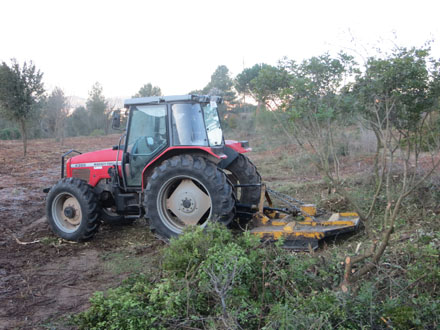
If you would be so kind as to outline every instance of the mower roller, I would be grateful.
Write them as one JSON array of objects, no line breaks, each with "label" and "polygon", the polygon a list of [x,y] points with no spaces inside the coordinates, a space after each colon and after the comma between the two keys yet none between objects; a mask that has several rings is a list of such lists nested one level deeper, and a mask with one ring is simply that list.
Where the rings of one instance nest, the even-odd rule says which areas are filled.
[{"label": "mower roller", "polygon": [[[149,219],[150,229],[158,235],[167,238],[177,236],[188,226],[204,226],[214,221],[230,226],[234,224],[245,225],[254,234],[264,239],[275,240],[283,239],[286,247],[297,249],[315,249],[321,239],[356,230],[360,218],[354,213],[333,214],[328,220],[319,217],[315,206],[305,204],[293,198],[266,188],[254,164],[244,154],[252,150],[247,141],[224,140],[218,113],[218,106],[222,101],[221,97],[198,95],[177,96],[153,97],[128,99],[124,103],[128,116],[125,133],[120,137],[119,144],[111,148],[83,154],[72,149],[61,157],[61,179],[53,186],[44,190],[47,194],[46,207],[48,221],[53,231],[62,238],[75,241],[83,241],[92,238],[101,223],[117,224],[128,223],[142,217]],[[119,130],[121,120],[120,111],[114,111],[112,127]],[[271,197],[281,200],[288,208],[274,208]],[[78,154],[66,160],[73,152]]]}]

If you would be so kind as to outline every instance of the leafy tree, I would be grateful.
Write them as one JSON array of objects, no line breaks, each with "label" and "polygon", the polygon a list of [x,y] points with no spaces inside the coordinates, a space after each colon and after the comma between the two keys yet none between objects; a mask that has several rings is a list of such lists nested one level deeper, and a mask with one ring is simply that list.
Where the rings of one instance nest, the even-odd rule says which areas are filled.
[{"label": "leafy tree", "polygon": [[156,86],[154,86],[150,83],[146,83],[148,84],[144,84],[140,89],[133,97],[134,98],[144,97],[157,96],[162,96],[162,93],[160,87]]},{"label": "leafy tree", "polygon": [[82,136],[89,135],[91,131],[89,115],[85,107],[81,106],[76,108],[71,115],[67,118],[66,122],[66,126],[67,132],[69,136]]},{"label": "leafy tree", "polygon": [[289,77],[287,72],[284,68],[280,67],[276,67],[268,65],[263,65],[256,78],[251,81],[251,87],[254,95],[260,105],[265,104],[271,105],[268,102],[276,100],[278,95],[288,86],[289,81]]},{"label": "leafy tree", "polygon": [[68,112],[68,101],[63,92],[61,88],[56,87],[52,92],[47,99],[43,112],[43,121],[46,129],[50,135],[62,140],[64,135],[64,125]]},{"label": "leafy tree", "polygon": [[403,48],[398,48],[387,58],[369,58],[366,64],[365,73],[357,76],[354,89],[360,114],[367,120],[371,129],[376,132],[382,128],[374,125],[376,116],[379,116],[381,124],[385,123],[384,119],[389,113],[393,126],[398,129],[415,129],[420,120],[425,112],[433,110],[434,99],[430,89],[431,79],[427,66],[427,62],[429,54],[429,49]]},{"label": "leafy tree", "polygon": [[225,102],[225,103],[229,104],[233,104],[236,98],[236,94],[233,88],[233,81],[230,77],[229,73],[229,69],[224,65],[219,65],[216,69],[212,75],[211,74],[211,79],[209,83],[205,87],[202,91],[203,94],[216,95],[221,96]]},{"label": "leafy tree", "polygon": [[245,68],[241,73],[236,76],[234,83],[235,89],[240,93],[245,95],[249,95],[253,96],[252,93],[253,87],[252,89],[251,81],[257,78],[258,75],[261,69],[264,64],[255,64],[253,67],[249,68]]},{"label": "leafy tree", "polygon": [[292,60],[286,67],[290,75],[289,87],[283,91],[282,96],[284,103],[289,106],[292,113],[296,118],[304,118],[313,121],[317,120],[322,121],[326,119],[341,119],[336,116],[342,115],[345,109],[344,104],[344,97],[348,96],[343,92],[344,83],[353,72],[355,64],[352,57],[345,54],[340,54],[337,58],[332,58],[328,53],[317,57],[313,57],[298,64]]},{"label": "leafy tree", "polygon": [[107,125],[107,120],[108,120],[106,112],[108,105],[108,103],[103,95],[103,88],[97,81],[92,87],[91,91],[89,93],[89,97],[86,103],[86,108],[89,112],[91,125],[91,129],[100,129],[104,130]]},{"label": "leafy tree", "polygon": [[351,108],[346,106],[349,98],[343,91],[344,81],[353,71],[355,64],[350,56],[341,53],[338,57],[331,57],[328,53],[305,60],[299,64],[294,61],[286,61],[282,64],[284,71],[288,73],[288,87],[274,92],[269,91],[265,94],[265,98],[280,105],[290,114],[294,129],[286,134],[293,134],[292,138],[307,150],[312,150],[316,160],[315,164],[321,172],[336,184],[339,180],[339,167],[337,162],[333,163],[340,151],[339,144],[340,136],[343,132],[339,127],[347,124],[351,118],[346,113]]},{"label": "leafy tree", "polygon": [[257,64],[252,67],[244,69],[235,79],[235,87],[239,93],[246,95],[249,94],[256,100],[258,104],[256,111],[257,115],[261,109],[267,102],[275,100],[284,88],[288,88],[288,76],[287,72],[284,68],[271,66],[267,64]]},{"label": "leafy tree", "polygon": [[9,67],[4,61],[0,67],[0,111],[4,117],[19,124],[20,129],[23,142],[23,151],[25,156],[27,151],[27,130],[26,123],[38,110],[41,106],[45,91],[42,80],[43,74],[38,70],[32,62],[28,63],[24,62],[21,68],[14,58]]}]

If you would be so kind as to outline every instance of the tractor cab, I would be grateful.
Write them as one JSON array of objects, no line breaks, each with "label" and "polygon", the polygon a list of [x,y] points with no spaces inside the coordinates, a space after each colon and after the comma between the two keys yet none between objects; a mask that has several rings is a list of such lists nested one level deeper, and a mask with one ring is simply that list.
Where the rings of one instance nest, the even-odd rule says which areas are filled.
[{"label": "tractor cab", "polygon": [[151,97],[129,99],[125,101],[124,105],[128,110],[128,119],[125,145],[123,146],[122,173],[126,187],[136,187],[142,185],[142,176],[144,168],[165,150],[176,149],[183,149],[202,148],[213,154],[221,154],[224,146],[224,140],[217,109],[222,100],[218,97],[190,95],[183,96]]}]

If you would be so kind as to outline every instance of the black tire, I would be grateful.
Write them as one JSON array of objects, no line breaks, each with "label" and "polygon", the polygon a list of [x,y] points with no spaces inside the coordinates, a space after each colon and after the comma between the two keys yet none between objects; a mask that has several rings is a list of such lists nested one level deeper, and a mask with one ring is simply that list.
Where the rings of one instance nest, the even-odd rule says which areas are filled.
[{"label": "black tire", "polygon": [[111,208],[106,208],[102,207],[100,211],[100,217],[106,225],[117,226],[121,225],[122,226],[127,225],[131,225],[137,219],[128,218],[128,219],[123,215],[118,214],[114,212]]},{"label": "black tire", "polygon": [[[235,197],[232,186],[226,176],[215,164],[200,156],[184,155],[179,155],[164,161],[156,168],[148,179],[145,191],[144,203],[146,215],[150,220],[150,229],[161,236],[169,238],[179,235],[190,222],[204,227],[211,221],[216,221],[227,225],[232,221],[235,214]],[[210,205],[204,214],[203,212],[207,204],[203,204],[202,199],[206,198],[203,194],[208,196]],[[178,204],[179,211],[175,213],[176,209],[168,206],[174,201]],[[180,215],[194,218],[184,222]],[[184,184],[189,184],[188,188],[182,188]],[[184,201],[181,197],[186,196]],[[183,214],[188,211],[188,215]]]},{"label": "black tire", "polygon": [[[232,182],[240,184],[261,184],[261,177],[257,170],[255,166],[249,159],[249,158],[242,154],[239,154],[237,158],[225,169],[232,173]],[[258,205],[260,200],[261,187],[242,187],[237,189],[237,198],[241,204],[254,205]]]},{"label": "black tire", "polygon": [[47,196],[46,203],[46,211],[49,224],[54,233],[64,239],[72,241],[83,241],[91,238],[97,231],[100,224],[99,218],[100,212],[98,201],[92,187],[84,181],[77,178],[63,178],[54,185],[50,190]]}]

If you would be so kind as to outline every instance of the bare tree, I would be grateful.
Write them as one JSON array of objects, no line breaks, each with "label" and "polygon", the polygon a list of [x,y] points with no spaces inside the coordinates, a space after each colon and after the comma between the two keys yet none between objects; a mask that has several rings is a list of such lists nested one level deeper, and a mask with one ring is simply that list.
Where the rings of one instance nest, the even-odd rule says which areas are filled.
[{"label": "bare tree", "polygon": [[56,87],[48,97],[43,110],[43,119],[44,125],[51,136],[55,137],[57,141],[59,141],[63,144],[65,133],[65,121],[67,117],[69,109],[69,105],[68,101],[63,92],[61,88]]},{"label": "bare tree", "polygon": [[[222,321],[227,329],[234,328],[240,328],[237,322],[234,318],[230,316],[227,310],[227,299],[229,291],[233,288],[235,278],[239,274],[241,270],[237,267],[238,261],[235,257],[235,259],[226,261],[222,271],[218,272],[215,271],[214,267],[206,268],[205,271],[208,275],[214,292],[218,297],[220,301],[222,308]],[[232,263],[233,266],[231,272],[225,272],[224,269],[228,269]]]}]

